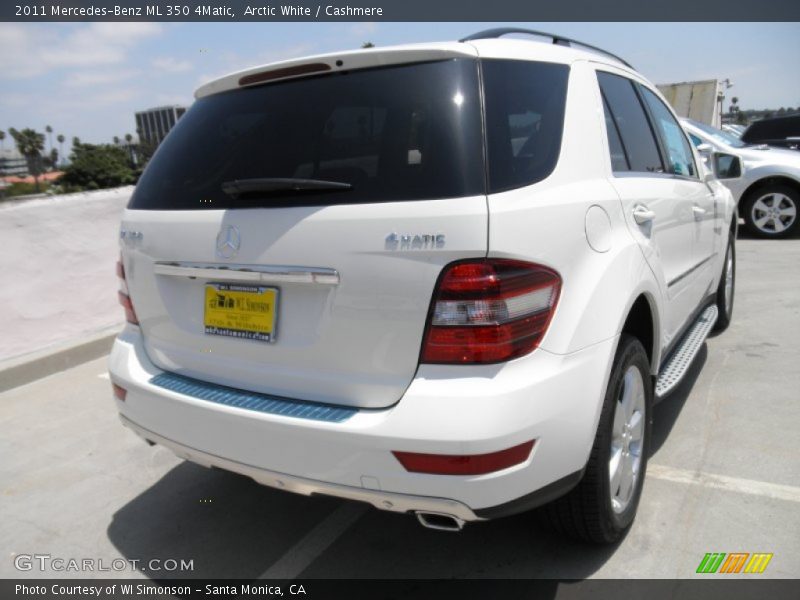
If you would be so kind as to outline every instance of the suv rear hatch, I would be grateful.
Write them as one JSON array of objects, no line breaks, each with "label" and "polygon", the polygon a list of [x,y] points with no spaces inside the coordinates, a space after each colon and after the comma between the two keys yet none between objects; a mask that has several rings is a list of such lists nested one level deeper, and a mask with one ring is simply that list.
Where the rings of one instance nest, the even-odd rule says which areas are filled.
[{"label": "suv rear hatch", "polygon": [[[238,88],[199,98],[161,145],[142,176],[122,220],[123,260],[129,289],[150,359],[160,368],[210,382],[294,398],[371,408],[388,406],[399,400],[415,373],[432,293],[442,267],[453,260],[487,255],[487,223],[478,64],[472,57],[445,57],[439,52],[422,62],[350,70]],[[392,62],[391,55],[374,54],[373,63]]]}]

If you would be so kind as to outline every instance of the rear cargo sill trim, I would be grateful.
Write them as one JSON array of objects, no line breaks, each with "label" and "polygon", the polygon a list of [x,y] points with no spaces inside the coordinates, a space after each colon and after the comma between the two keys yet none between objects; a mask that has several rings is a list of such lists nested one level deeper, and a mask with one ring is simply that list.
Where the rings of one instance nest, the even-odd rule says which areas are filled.
[{"label": "rear cargo sill trim", "polygon": [[313,284],[324,285],[338,285],[340,281],[339,273],[335,269],[282,266],[230,265],[213,264],[165,262],[156,262],[154,266],[154,273],[160,275],[242,282],[256,282],[272,284],[281,283]]},{"label": "rear cargo sill trim", "polygon": [[221,405],[270,414],[335,423],[342,423],[358,413],[358,409],[291,399],[238,389],[197,380],[173,373],[163,372],[151,378],[149,383],[164,389]]}]

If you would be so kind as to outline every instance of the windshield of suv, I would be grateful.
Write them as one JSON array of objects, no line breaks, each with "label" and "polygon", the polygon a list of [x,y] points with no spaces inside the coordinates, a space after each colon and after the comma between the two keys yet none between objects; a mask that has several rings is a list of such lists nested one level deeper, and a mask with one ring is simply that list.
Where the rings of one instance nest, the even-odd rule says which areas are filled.
[{"label": "windshield of suv", "polygon": [[709,125],[690,119],[686,119],[686,121],[704,133],[714,141],[736,148],[742,148],[747,145],[739,139],[732,135],[719,129],[713,127]]},{"label": "windshield of suv", "polygon": [[[456,59],[332,74],[234,90],[198,99],[161,144],[138,184],[128,208],[169,210],[247,208],[282,205],[315,205],[448,198],[481,194],[485,191],[477,61],[471,59]],[[276,184],[270,180],[316,181],[314,185]]]}]

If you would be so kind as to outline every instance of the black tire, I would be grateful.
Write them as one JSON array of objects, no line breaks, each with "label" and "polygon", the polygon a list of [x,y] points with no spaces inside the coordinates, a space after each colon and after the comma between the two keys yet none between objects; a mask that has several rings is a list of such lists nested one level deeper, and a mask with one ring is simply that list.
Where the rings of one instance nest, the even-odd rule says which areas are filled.
[{"label": "black tire", "polygon": [[[618,541],[632,524],[636,513],[645,477],[652,426],[653,386],[647,354],[639,340],[627,334],[622,334],[614,361],[593,447],[582,479],[578,485],[566,495],[543,507],[542,515],[554,529],[573,538],[599,544],[606,544]],[[633,492],[625,509],[617,513],[612,507],[609,461],[611,457],[612,431],[615,412],[623,387],[624,377],[630,366],[639,369],[644,385],[644,403],[643,434],[638,475],[633,486]]]},{"label": "black tire", "polygon": [[[718,317],[713,329],[716,332],[721,332],[725,330],[731,322],[735,296],[736,268],[736,262],[735,245],[733,231],[731,231],[729,237],[726,253],[721,276],[716,295],[715,301],[718,311]],[[727,301],[727,290],[726,286],[729,263],[730,258],[731,277],[730,302]]]},{"label": "black tire", "polygon": [[[766,239],[774,239],[783,238],[791,235],[798,230],[798,219],[800,211],[800,193],[795,189],[786,185],[774,184],[768,184],[750,192],[744,200],[743,205],[744,210],[743,215],[747,228],[754,236]],[[782,195],[781,205],[786,208],[793,205],[795,216],[791,221],[787,221],[787,225],[785,229],[777,231],[772,221],[768,221],[761,226],[757,225],[758,217],[765,215],[756,205],[767,196]]]}]

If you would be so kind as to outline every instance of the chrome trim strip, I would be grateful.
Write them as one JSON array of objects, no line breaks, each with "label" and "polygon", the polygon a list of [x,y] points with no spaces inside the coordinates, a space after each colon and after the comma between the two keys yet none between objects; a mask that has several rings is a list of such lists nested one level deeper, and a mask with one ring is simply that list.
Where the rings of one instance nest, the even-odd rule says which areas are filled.
[{"label": "chrome trim strip", "polygon": [[715,252],[698,263],[683,273],[679,275],[667,283],[668,287],[672,286],[688,276],[703,265],[714,258],[718,254]]},{"label": "chrome trim strip", "polygon": [[296,284],[338,285],[340,281],[339,273],[335,269],[283,266],[273,266],[226,264],[192,263],[182,262],[155,262],[154,267],[154,273],[158,275],[193,278],[221,281],[273,284],[291,283]]},{"label": "chrome trim strip", "polygon": [[309,496],[318,494],[365,502],[381,510],[403,513],[428,512],[435,512],[453,516],[464,521],[484,521],[465,504],[451,499],[403,494],[343,485],[303,478],[272,471],[220,457],[172,441],[142,427],[120,413],[120,418],[123,424],[145,440],[161,445],[169,449],[179,457],[207,467],[213,466],[244,475],[254,479],[257,483],[273,488]]}]

